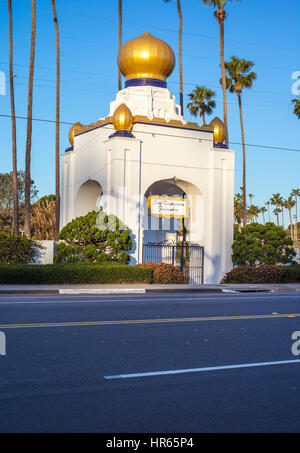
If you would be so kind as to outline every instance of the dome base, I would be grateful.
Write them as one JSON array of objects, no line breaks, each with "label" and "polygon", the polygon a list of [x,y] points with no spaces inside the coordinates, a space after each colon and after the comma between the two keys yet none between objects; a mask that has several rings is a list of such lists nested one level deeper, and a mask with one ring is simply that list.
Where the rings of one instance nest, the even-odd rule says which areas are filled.
[{"label": "dome base", "polygon": [[131,79],[126,81],[125,84],[125,88],[131,87],[146,86],[150,86],[162,88],[167,88],[167,83],[164,81],[159,79],[147,78],[138,78],[134,79]]},{"label": "dome base", "polygon": [[109,136],[109,139],[116,137],[119,137],[134,138],[134,137],[131,132],[127,131],[117,130],[119,131],[117,131],[113,134]]}]

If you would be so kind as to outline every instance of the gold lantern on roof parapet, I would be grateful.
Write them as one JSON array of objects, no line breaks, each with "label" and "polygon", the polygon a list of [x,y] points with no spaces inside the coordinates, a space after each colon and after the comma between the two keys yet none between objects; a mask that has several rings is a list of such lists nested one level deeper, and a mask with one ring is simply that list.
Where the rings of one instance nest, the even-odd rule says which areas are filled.
[{"label": "gold lantern on roof parapet", "polygon": [[109,137],[109,138],[118,137],[124,137],[133,138],[133,136],[131,132],[133,127],[133,116],[129,108],[123,102],[116,110],[113,116],[113,124],[115,131],[116,132]]},{"label": "gold lantern on roof parapet", "polygon": [[223,122],[220,118],[217,117],[212,120],[210,124],[214,129],[213,142],[214,140],[214,147],[223,148],[227,148],[224,142],[225,142],[226,135],[225,126]]}]

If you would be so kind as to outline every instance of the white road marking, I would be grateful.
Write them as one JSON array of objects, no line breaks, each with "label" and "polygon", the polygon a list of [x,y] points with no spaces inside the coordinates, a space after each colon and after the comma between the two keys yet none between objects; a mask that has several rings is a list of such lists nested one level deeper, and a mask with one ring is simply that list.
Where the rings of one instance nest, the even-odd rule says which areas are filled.
[{"label": "white road marking", "polygon": [[[90,303],[115,302],[145,302],[149,299],[156,302],[165,301],[200,301],[214,300],[223,301],[231,301],[243,299],[252,300],[265,300],[272,299],[271,302],[274,301],[274,297],[277,299],[286,299],[287,296],[291,299],[299,299],[299,294],[292,293],[282,294],[284,293],[279,294],[271,293],[273,294],[251,295],[245,295],[238,293],[234,293],[234,300],[231,296],[223,294],[205,297],[198,295],[187,297],[177,294],[172,295],[172,297],[168,296],[150,294],[146,293],[144,298],[127,298],[125,294],[123,298],[116,298],[116,296],[105,295],[100,299],[96,299],[97,296],[93,295],[83,295],[84,299],[77,299],[62,298],[62,295],[55,295],[51,296],[47,295],[23,295],[19,296],[15,295],[0,295],[0,305],[14,305],[23,304],[27,305],[36,304],[74,304],[83,303],[87,301]],[[11,300],[17,297],[22,300]],[[33,300],[38,298],[38,301]]]},{"label": "white road marking", "polygon": [[208,367],[188,369],[184,369],[163,371],[152,372],[138,373],[117,375],[107,376],[103,376],[106,380],[135,378],[159,376],[180,374],[197,373],[215,371],[237,369],[248,368],[270,366],[283,365],[296,364],[296,363],[300,364],[300,360],[288,360],[284,361],[265,362],[255,363],[249,363],[245,364],[229,365],[212,367]]}]

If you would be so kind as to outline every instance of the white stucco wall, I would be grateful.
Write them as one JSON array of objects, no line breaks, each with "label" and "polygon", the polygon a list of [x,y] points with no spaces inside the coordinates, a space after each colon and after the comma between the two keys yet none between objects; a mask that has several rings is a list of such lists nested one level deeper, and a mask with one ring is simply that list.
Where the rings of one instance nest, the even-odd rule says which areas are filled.
[{"label": "white stucco wall", "polygon": [[[233,233],[234,173],[234,151],[213,147],[213,136],[211,132],[148,124],[135,123],[132,131],[134,138],[108,138],[114,132],[111,124],[75,136],[74,150],[66,153],[62,157],[62,166],[61,227],[76,217],[79,188],[89,180],[97,182],[101,186],[103,193],[101,204],[106,212],[115,214],[132,230],[135,246],[133,252],[133,263],[141,262],[144,230],[144,219],[139,219],[139,205],[144,206],[144,195],[150,186],[158,180],[173,180],[188,195],[192,209],[192,226],[189,241],[205,246],[205,283],[219,283],[224,274],[231,269],[231,249]],[[169,119],[173,108],[173,119],[181,118],[184,127],[185,122],[178,114],[178,106],[166,91],[166,105],[164,113]],[[124,98],[124,93],[120,92],[116,100],[111,105],[110,115]],[[134,110],[132,114],[146,114],[146,110],[142,111],[137,109],[132,92],[130,106]],[[148,87],[144,87],[147,92],[145,109],[154,111],[155,102],[149,103]],[[87,199],[86,212],[91,211],[91,205]],[[81,200],[80,213],[84,213],[85,207]],[[98,199],[93,194],[90,199]]]}]

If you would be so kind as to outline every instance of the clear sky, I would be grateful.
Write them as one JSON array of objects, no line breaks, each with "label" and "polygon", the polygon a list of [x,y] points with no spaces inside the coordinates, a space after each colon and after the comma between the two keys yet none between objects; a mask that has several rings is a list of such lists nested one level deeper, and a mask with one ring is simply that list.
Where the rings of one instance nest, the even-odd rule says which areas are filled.
[{"label": "clear sky", "polygon": [[[300,150],[300,122],[293,113],[292,73],[300,70],[299,24],[300,10],[300,0],[285,2],[278,0],[243,0],[227,5],[228,17],[226,21],[225,58],[229,59],[231,55],[254,61],[258,78],[251,90],[245,91],[243,98],[246,143]],[[117,82],[118,2],[114,0],[56,0],[61,39],[61,122],[71,123],[61,126],[61,153],[69,146],[68,133],[71,124],[79,121],[83,124],[88,124],[108,115],[110,102],[116,98]],[[219,26],[213,15],[213,9],[202,5],[199,0],[182,0],[183,24],[183,57],[185,104],[195,85],[204,85],[217,91],[217,107],[214,113],[222,118],[222,93],[219,84],[220,75],[219,60]],[[255,194],[254,203],[261,206],[276,192],[287,198],[292,188],[300,188],[300,152],[251,147],[247,146],[247,176],[248,192]],[[33,117],[55,121],[55,40],[51,0],[37,0],[37,33]],[[178,21],[176,0],[166,3],[161,0],[123,0],[123,42],[127,41],[147,31],[170,44],[177,56],[178,50]],[[30,0],[12,0],[14,19],[14,43],[16,115],[26,117],[31,23]],[[32,141],[32,176],[40,192],[40,196],[54,192],[55,123],[34,121]],[[8,21],[7,0],[0,0],[0,69],[7,77],[6,96],[0,95],[0,115],[10,115],[10,103],[8,81]],[[11,119],[0,116],[0,172],[11,171]],[[241,142],[237,97],[228,93],[230,140],[235,143]],[[23,170],[25,163],[26,121],[18,119],[17,126],[18,165]],[[230,146],[237,151],[236,168],[236,192],[242,184],[242,152],[239,143]],[[179,86],[178,65],[168,81],[168,88],[175,94],[179,104]],[[186,111],[185,116],[187,120],[196,121]]]}]

